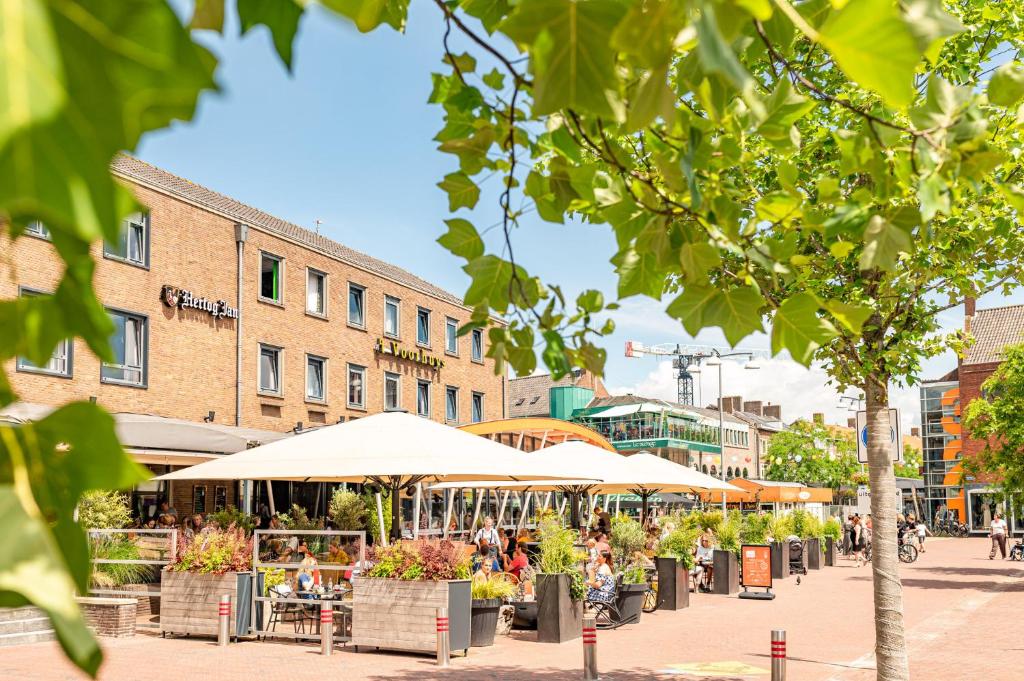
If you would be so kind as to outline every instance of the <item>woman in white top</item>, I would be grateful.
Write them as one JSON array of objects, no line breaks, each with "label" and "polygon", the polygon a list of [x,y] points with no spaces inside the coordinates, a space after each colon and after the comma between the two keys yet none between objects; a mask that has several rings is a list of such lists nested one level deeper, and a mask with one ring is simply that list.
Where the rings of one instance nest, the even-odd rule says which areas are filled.
[{"label": "woman in white top", "polygon": [[492,553],[496,554],[499,543],[499,538],[497,530],[493,526],[494,522],[492,517],[488,516],[484,518],[484,525],[479,529],[475,535],[473,542],[479,547],[482,539],[487,540]]},{"label": "woman in white top", "polygon": [[996,512],[990,524],[990,536],[992,539],[992,546],[989,557],[991,561],[994,558],[998,547],[1002,558],[1006,559],[1006,546],[1007,526],[1006,521],[1002,519],[1001,514]]}]

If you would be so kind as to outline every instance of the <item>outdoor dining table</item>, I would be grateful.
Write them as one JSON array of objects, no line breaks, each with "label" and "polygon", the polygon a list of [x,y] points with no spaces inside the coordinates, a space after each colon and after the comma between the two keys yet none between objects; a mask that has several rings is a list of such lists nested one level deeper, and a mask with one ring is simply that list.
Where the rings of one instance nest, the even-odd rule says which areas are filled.
[{"label": "outdoor dining table", "polygon": [[336,605],[346,602],[346,596],[350,597],[347,602],[351,603],[352,588],[347,588],[340,590],[326,591],[322,593],[316,591],[302,590],[294,592],[297,597],[301,599],[311,601],[310,605],[317,604],[318,615],[315,619],[315,631],[319,636],[321,627],[319,613],[322,601],[332,601],[333,609],[333,617],[341,619],[341,634],[345,635],[347,624],[351,615],[351,605],[345,605],[339,609]]}]

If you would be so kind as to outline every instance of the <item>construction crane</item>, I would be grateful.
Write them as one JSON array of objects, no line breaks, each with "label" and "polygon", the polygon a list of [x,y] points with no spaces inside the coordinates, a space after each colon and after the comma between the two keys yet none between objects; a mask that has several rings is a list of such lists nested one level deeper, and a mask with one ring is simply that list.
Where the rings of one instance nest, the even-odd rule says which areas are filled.
[{"label": "construction crane", "polygon": [[672,368],[676,372],[677,384],[677,403],[684,405],[696,406],[694,399],[694,383],[690,367],[700,364],[703,359],[718,355],[726,355],[732,353],[743,353],[760,358],[766,358],[770,355],[765,350],[737,348],[722,348],[706,345],[687,345],[675,343],[658,344],[649,346],[637,341],[627,341],[625,345],[625,357],[630,358],[641,358],[647,355],[672,357]]}]

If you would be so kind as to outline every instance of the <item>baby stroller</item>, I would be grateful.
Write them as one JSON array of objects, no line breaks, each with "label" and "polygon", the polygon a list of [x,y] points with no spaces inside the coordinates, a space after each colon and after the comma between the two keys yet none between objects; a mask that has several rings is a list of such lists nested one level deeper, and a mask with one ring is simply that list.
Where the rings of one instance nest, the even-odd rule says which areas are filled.
[{"label": "baby stroller", "polygon": [[788,559],[789,565],[789,574],[798,574],[807,575],[807,569],[804,560],[804,549],[802,541],[796,535],[791,535],[787,540],[789,551],[789,555]]}]

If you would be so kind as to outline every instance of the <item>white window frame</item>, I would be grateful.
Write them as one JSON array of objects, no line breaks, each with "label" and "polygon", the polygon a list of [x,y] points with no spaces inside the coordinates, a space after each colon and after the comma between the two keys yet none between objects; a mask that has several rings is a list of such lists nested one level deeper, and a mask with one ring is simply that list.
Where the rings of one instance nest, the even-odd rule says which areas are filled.
[{"label": "white window frame", "polygon": [[[417,306],[416,323],[416,344],[426,348],[431,348],[431,325],[432,311],[429,309],[421,306]],[[424,313],[426,317],[426,339],[421,341],[420,334],[420,318]]]},{"label": "white window frame", "polygon": [[28,223],[25,229],[25,234],[41,239],[49,241],[52,240],[51,234],[49,230],[42,221],[35,220]]},{"label": "white window frame", "polygon": [[[431,387],[431,383],[429,380],[417,379],[416,388],[417,386],[416,401],[416,411],[417,415],[429,419],[431,414]],[[420,390],[425,387],[426,388],[425,397],[425,410],[420,410]]]},{"label": "white window frame", "polygon": [[[459,388],[455,386],[446,385],[445,390],[445,422],[457,424],[459,423]],[[450,392],[454,392],[455,398],[454,412],[455,410],[454,418],[450,417],[448,409],[449,404],[448,400]]]},{"label": "white window frame", "polygon": [[[388,338],[401,339],[401,299],[385,294],[384,304],[383,335]],[[388,314],[390,306],[393,306],[395,311],[395,328],[393,332],[388,330]]]},{"label": "white window frame", "polygon": [[[279,397],[283,397],[284,357],[284,350],[280,346],[264,343],[258,343],[259,351],[257,357],[257,392],[261,395]],[[264,350],[268,350],[276,353],[277,359],[277,391],[266,389],[262,387],[262,358]]]},{"label": "white window frame", "polygon": [[[258,272],[257,290],[258,300],[268,303],[281,306],[284,306],[285,278],[285,261],[284,257],[265,251],[259,251]],[[278,298],[264,296],[262,283],[263,273],[262,265],[265,258],[278,262]]]},{"label": "white window frame", "polygon": [[[323,404],[327,403],[328,387],[328,358],[310,353],[306,353],[305,382],[305,401]],[[311,362],[320,362],[321,368],[321,387],[322,395],[318,397],[310,394],[309,373],[309,367]]]},{"label": "white window frame", "polygon": [[[366,308],[367,290],[365,286],[349,281],[348,284],[348,290],[346,299],[347,305],[346,317],[348,325],[357,328],[366,330]],[[353,292],[358,292],[360,301],[362,319],[358,321],[354,321],[352,317],[352,304],[351,304]]]},{"label": "white window frame", "polygon": [[[349,363],[346,368],[346,405],[350,408],[365,410],[366,404],[367,382],[366,383],[367,369],[365,366]],[[359,374],[361,382],[361,401],[358,403],[351,401],[351,387],[352,375],[354,372]]]},{"label": "white window frame", "polygon": [[[328,314],[328,302],[329,298],[328,291],[328,277],[327,273],[312,267],[306,267],[306,313],[316,317],[327,318]],[[322,310],[310,309],[310,283],[311,276],[319,278],[322,288],[321,297],[321,301]]]},{"label": "white window frame", "polygon": [[[112,316],[116,315],[135,320],[139,327],[139,334],[138,345],[140,353],[139,366],[133,365],[101,362],[100,378],[101,383],[105,383],[124,386],[142,388],[148,387],[148,357],[149,321],[147,316],[129,311],[115,308],[107,308],[107,312]],[[135,381],[104,376],[103,368],[108,368],[139,372],[139,380]]]},{"label": "white window frame", "polygon": [[[450,317],[446,317],[445,322],[445,353],[452,356],[459,356],[459,339],[458,332],[459,324],[458,320]],[[449,346],[449,329],[453,327],[455,328],[454,343],[454,351]]]},{"label": "white window frame", "polygon": [[[44,366],[33,365],[26,357],[18,356],[16,362],[16,370],[22,372],[33,373],[62,378],[73,378],[73,341],[69,337],[58,342],[50,358]],[[25,297],[48,295],[42,291],[21,287],[18,295]],[[64,365],[63,370],[50,368],[50,364],[56,361],[63,361]]]},{"label": "white window frame", "polygon": [[[382,392],[383,401],[383,408],[385,411],[392,410],[401,410],[401,382],[402,375],[394,372],[384,371],[384,388]],[[387,390],[388,382],[391,378],[395,379],[397,385],[396,390],[396,404],[392,406],[387,405]]]},{"label": "white window frame", "polygon": [[[485,350],[484,352],[483,329],[476,328],[471,331],[471,361],[482,364],[484,363]],[[479,339],[479,353],[476,352],[477,345],[476,340]]]},{"label": "white window frame", "polygon": [[148,269],[150,258],[150,217],[148,213],[135,213],[122,220],[122,228],[128,230],[139,228],[141,235],[140,255],[138,259],[130,257],[128,242],[126,240],[126,251],[124,255],[107,249],[112,245],[105,240],[103,244],[103,254],[105,258]]},{"label": "white window frame", "polygon": [[[471,399],[471,423],[478,423],[484,421],[485,407],[485,397],[484,393],[473,391]],[[480,407],[479,414],[479,418],[476,418],[476,414],[474,412],[474,408],[478,400]]]}]

